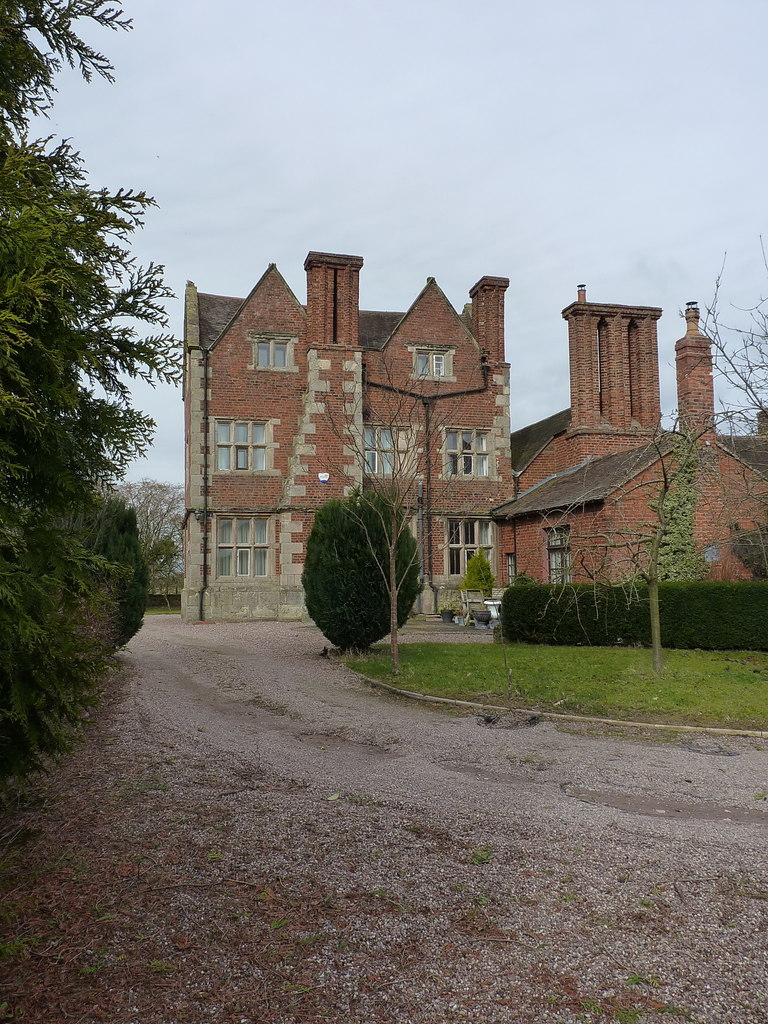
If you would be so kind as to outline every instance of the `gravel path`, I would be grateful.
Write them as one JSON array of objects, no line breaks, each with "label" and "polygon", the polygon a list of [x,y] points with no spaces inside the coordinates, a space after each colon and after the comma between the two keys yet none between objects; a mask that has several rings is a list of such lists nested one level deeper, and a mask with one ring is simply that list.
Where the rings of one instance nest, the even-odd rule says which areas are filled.
[{"label": "gravel path", "polygon": [[[153,1024],[182,1021],[228,1024],[511,1022],[515,1024],[647,1024],[685,1019],[703,1024],[765,1024],[768,1019],[768,753],[756,739],[644,733],[508,719],[488,727],[475,716],[410,702],[376,691],[321,652],[325,642],[315,628],[301,623],[186,625],[171,615],[149,617],[125,655],[127,696],[117,705],[99,751],[107,766],[76,769],[100,794],[105,818],[88,818],[91,840],[126,881],[109,932],[100,935],[103,969],[95,992],[100,1013],[88,1004],[79,1020]],[[85,998],[79,990],[64,1015],[45,1020],[69,1019]]]}]

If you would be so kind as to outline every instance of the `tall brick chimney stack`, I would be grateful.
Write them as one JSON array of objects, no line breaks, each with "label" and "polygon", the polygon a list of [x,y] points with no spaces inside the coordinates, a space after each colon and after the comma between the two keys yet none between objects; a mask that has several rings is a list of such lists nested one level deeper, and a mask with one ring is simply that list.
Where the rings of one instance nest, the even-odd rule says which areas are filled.
[{"label": "tall brick chimney stack", "polygon": [[471,288],[469,294],[472,301],[472,333],[483,351],[487,351],[491,361],[505,362],[504,311],[504,296],[510,282],[508,278],[484,276]]},{"label": "tall brick chimney stack", "polygon": [[696,302],[688,302],[685,309],[686,333],[676,344],[676,367],[678,402],[678,411],[681,429],[691,431],[698,435],[714,432],[714,393],[711,346],[708,338],[702,334],[699,328],[699,309]]},{"label": "tall brick chimney stack", "polygon": [[305,270],[307,274],[307,337],[309,346],[314,347],[326,344],[336,344],[346,347],[357,347],[359,343],[359,273],[364,261],[362,257],[349,255],[310,252],[305,261]]},{"label": "tall brick chimney stack", "polygon": [[661,315],[662,309],[587,302],[585,285],[578,285],[577,300],[561,311],[568,324],[571,396],[571,431],[597,432],[619,436],[653,432],[658,427],[660,416],[660,400],[656,322]]}]

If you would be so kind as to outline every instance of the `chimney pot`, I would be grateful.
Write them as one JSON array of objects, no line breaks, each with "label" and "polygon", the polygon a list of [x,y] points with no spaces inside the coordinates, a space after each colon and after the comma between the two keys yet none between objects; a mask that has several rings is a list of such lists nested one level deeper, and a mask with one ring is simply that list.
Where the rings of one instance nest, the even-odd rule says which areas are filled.
[{"label": "chimney pot", "polygon": [[580,284],[577,288],[577,302],[586,302],[586,284]]}]

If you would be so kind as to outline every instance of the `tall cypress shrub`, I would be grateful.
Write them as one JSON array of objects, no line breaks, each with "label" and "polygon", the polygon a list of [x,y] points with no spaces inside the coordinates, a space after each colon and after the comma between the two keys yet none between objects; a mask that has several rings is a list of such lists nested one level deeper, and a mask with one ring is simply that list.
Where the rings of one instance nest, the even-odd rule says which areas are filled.
[{"label": "tall cypress shrub", "polygon": [[104,504],[96,522],[91,544],[93,551],[105,559],[112,567],[108,586],[115,604],[115,642],[118,647],[124,645],[140,628],[147,603],[149,578],[147,566],[142,553],[135,511],[118,498],[109,498]]},{"label": "tall cypress shrub", "polygon": [[396,536],[397,621],[399,626],[404,624],[419,591],[416,542],[411,532],[400,523],[392,524],[392,517],[402,514],[374,495],[362,495],[357,492],[343,500],[331,500],[318,509],[308,541],[302,579],[308,613],[331,643],[343,650],[363,650],[387,635],[390,629],[390,595],[386,575],[389,557],[388,536]]}]

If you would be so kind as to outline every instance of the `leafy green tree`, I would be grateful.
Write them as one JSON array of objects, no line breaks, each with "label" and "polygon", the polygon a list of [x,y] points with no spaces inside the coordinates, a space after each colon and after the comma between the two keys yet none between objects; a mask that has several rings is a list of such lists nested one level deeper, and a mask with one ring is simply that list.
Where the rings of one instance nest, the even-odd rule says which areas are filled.
[{"label": "leafy green tree", "polygon": [[495,577],[485,552],[481,549],[467,560],[466,572],[462,582],[462,589],[469,590],[481,591],[484,597],[490,598],[495,581]]},{"label": "leafy green tree", "polygon": [[93,551],[118,569],[112,572],[109,588],[110,595],[115,603],[114,627],[116,644],[122,646],[137,632],[141,625],[147,602],[149,573],[142,551],[135,510],[127,507],[121,499],[111,497],[105,503],[97,518],[90,545]]},{"label": "leafy green tree", "polygon": [[18,0],[0,6],[0,457],[4,470],[0,480],[0,745],[6,753],[0,763],[3,778],[44,766],[44,756],[65,750],[85,708],[93,699],[109,649],[94,622],[99,615],[103,566],[69,523],[94,515],[100,504],[98,494],[150,445],[153,421],[131,406],[130,380],[173,381],[179,376],[175,342],[168,334],[140,337],[140,328],[163,328],[167,322],[162,302],[168,295],[159,266],[139,267],[129,250],[131,236],[154,201],[142,192],[91,187],[81,158],[68,142],[26,137],[31,118],[47,111],[55,91],[55,76],[65,62],[89,78],[94,74],[111,79],[110,63],[76,33],[77,22],[115,29],[130,26],[120,10],[95,0]]},{"label": "leafy green tree", "polygon": [[343,650],[363,650],[390,633],[390,607],[389,562],[393,554],[397,619],[398,626],[403,626],[419,591],[418,568],[415,539],[402,520],[402,515],[378,495],[355,492],[346,499],[329,501],[317,511],[308,541],[302,579],[308,613],[329,640]]}]

